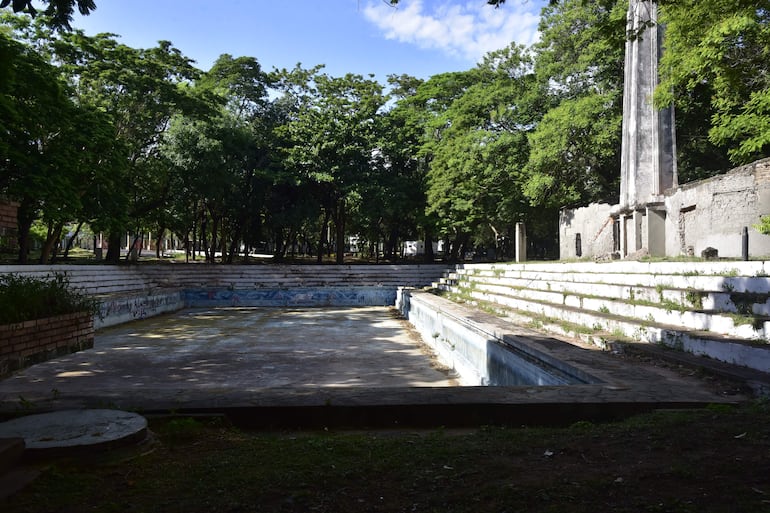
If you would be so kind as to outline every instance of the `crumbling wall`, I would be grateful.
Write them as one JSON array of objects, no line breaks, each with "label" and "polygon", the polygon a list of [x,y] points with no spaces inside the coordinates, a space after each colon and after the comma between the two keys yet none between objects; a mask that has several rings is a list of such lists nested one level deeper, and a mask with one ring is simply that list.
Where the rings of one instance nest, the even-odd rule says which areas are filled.
[{"label": "crumbling wall", "polygon": [[611,205],[604,203],[595,203],[588,206],[575,209],[564,209],[560,212],[559,229],[560,259],[590,258],[610,254],[613,250],[613,220],[611,216]]},{"label": "crumbling wall", "polygon": [[667,213],[666,226],[666,255],[671,256],[693,254],[698,257],[705,248],[712,247],[717,249],[720,257],[740,257],[742,253],[742,242],[741,235],[743,227],[749,227],[749,254],[753,257],[770,255],[770,236],[762,235],[752,227],[765,215],[770,215],[770,159],[764,159],[734,169],[722,175],[684,185],[666,192],[665,203]]}]

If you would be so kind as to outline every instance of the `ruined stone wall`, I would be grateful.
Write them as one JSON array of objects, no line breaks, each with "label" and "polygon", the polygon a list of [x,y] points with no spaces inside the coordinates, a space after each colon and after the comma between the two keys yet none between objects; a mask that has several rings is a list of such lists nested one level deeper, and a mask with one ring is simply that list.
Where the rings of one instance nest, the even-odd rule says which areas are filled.
[{"label": "ruined stone wall", "polygon": [[667,192],[665,200],[667,214],[666,223],[666,254],[670,256],[685,255],[689,253],[699,256],[702,250],[708,247],[717,248],[720,257],[740,257],[742,252],[741,235],[743,227],[749,227],[749,254],[753,257],[770,255],[770,236],[761,235],[752,227],[765,215],[770,215],[770,159],[764,159],[732,170],[722,175],[684,185]]},{"label": "ruined stone wall", "polygon": [[[559,229],[560,259],[590,258],[607,254],[613,252],[613,221],[610,216],[611,208],[610,204],[602,203],[574,209],[564,209],[560,212]],[[580,239],[581,255],[577,251],[577,243],[578,235]]]}]

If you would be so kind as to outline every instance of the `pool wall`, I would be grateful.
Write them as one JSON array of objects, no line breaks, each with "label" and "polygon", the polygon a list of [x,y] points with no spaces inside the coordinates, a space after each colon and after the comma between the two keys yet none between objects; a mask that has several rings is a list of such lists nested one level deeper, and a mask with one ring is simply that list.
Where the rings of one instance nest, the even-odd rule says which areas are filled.
[{"label": "pool wall", "polygon": [[249,290],[206,288],[164,292],[159,291],[138,296],[114,296],[105,298],[101,303],[99,315],[95,316],[94,323],[95,329],[103,328],[180,310],[185,308],[246,307],[281,307],[286,308],[299,307],[360,306],[391,306],[395,303],[397,292],[396,287],[320,287],[268,288]]},{"label": "pool wall", "polygon": [[600,383],[600,380],[518,337],[504,334],[480,319],[475,319],[479,314],[469,316],[464,312],[460,312],[457,306],[443,299],[424,292],[407,289],[398,289],[396,307],[420,334],[423,340],[435,352],[439,362],[457,371],[462,386],[521,386],[525,385],[552,386]]},{"label": "pool wall", "polygon": [[337,306],[392,306],[396,299],[396,287],[357,287],[304,287],[257,289],[250,290],[226,289],[186,289],[183,294],[186,307],[219,307],[223,306],[236,307],[314,307]]},{"label": "pool wall", "polygon": [[110,296],[102,299],[98,315],[94,315],[94,329],[99,329],[166,313],[174,312],[186,308],[184,293],[180,291],[170,291],[168,292],[156,292],[147,294],[127,296]]}]

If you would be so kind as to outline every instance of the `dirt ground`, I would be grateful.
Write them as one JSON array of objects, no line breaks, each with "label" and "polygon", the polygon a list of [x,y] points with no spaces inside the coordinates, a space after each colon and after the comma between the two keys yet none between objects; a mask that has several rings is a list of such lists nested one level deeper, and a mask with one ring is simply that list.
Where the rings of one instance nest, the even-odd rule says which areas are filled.
[{"label": "dirt ground", "polygon": [[657,412],[610,424],[579,423],[566,428],[483,428],[468,430],[345,432],[245,432],[231,426],[224,419],[161,419],[151,422],[154,437],[140,447],[87,458],[44,463],[40,477],[1,507],[4,512],[201,512],[360,512],[364,511],[415,512],[768,512],[770,503],[770,407],[754,402],[737,408],[721,406],[703,410]]}]

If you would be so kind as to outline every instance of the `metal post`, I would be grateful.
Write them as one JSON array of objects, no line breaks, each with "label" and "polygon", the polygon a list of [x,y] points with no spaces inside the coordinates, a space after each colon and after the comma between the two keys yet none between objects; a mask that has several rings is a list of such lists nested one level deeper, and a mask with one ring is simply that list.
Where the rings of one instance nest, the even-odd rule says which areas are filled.
[{"label": "metal post", "polygon": [[749,261],[749,242],[748,227],[743,227],[742,232],[742,257],[743,261]]}]

